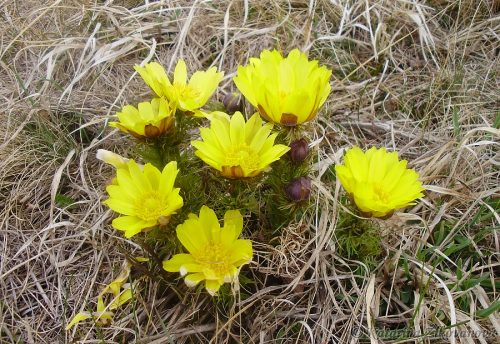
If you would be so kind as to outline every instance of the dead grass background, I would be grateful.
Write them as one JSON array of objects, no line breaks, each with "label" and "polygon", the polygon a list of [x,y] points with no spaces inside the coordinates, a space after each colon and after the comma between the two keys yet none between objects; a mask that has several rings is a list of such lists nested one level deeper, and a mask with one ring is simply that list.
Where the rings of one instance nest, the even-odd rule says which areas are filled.
[{"label": "dead grass background", "polygon": [[[498,1],[468,0],[436,0],[184,1],[72,1],[0,1],[0,330],[1,343],[234,343],[357,343],[356,328],[407,328],[413,332],[398,342],[437,342],[423,336],[431,326],[453,326],[442,342],[495,343],[500,333],[498,311],[482,317],[477,313],[498,301],[498,207],[499,63],[500,6]],[[186,59],[191,70],[215,65],[227,72],[217,99],[234,88],[231,79],[238,65],[268,47],[288,51],[297,46],[333,69],[333,92],[310,136],[319,145],[314,183],[315,215],[288,229],[275,247],[256,241],[253,267],[257,293],[234,303],[216,302],[202,294],[184,293],[180,299],[153,280],[142,285],[132,304],[116,313],[113,325],[100,329],[87,322],[65,333],[64,326],[74,314],[91,306],[103,285],[112,280],[124,259],[118,246],[141,252],[110,227],[111,212],[101,204],[112,171],[94,158],[99,147],[130,155],[129,139],[105,129],[106,123],[120,106],[145,99],[150,93],[131,68],[134,64],[157,59],[170,69],[178,57]],[[430,191],[418,205],[384,224],[388,229],[383,241],[386,259],[370,271],[361,263],[336,255],[336,229],[340,187],[329,179],[330,167],[341,158],[343,149],[353,144],[386,146],[400,151],[421,174]],[[452,253],[458,235],[469,240],[469,244]],[[433,234],[444,227],[445,239],[435,246]],[[402,301],[402,290],[410,287],[413,303]],[[461,335],[459,331],[484,331],[477,338]],[[485,275],[491,283],[462,283]],[[434,248],[423,262],[420,254],[427,248]],[[367,341],[396,342],[373,336]],[[476,234],[486,228],[486,234],[478,240]],[[411,276],[404,273],[403,260]],[[391,305],[380,312],[380,304]]]}]

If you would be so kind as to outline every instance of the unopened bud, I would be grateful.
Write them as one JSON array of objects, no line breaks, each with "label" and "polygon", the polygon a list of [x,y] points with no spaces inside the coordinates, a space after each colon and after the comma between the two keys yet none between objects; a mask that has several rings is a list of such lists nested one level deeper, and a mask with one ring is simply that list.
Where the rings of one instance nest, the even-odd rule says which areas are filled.
[{"label": "unopened bud", "polygon": [[[128,169],[127,165],[130,160],[130,159],[122,157],[120,155],[110,151],[102,149],[98,149],[96,156],[97,159],[102,161],[112,166],[116,169],[120,169],[123,168]],[[142,170],[144,169],[144,165],[140,164],[136,165]]]},{"label": "unopened bud", "polygon": [[296,202],[300,202],[308,199],[310,195],[311,187],[311,180],[306,177],[301,177],[294,180],[289,183],[285,188],[285,193],[290,200]]},{"label": "unopened bud", "polygon": [[107,150],[102,149],[98,149],[96,156],[97,159],[111,165],[117,169],[125,167],[129,159],[123,157],[118,154],[115,153]]},{"label": "unopened bud", "polygon": [[309,146],[307,142],[304,138],[301,138],[301,139],[293,141],[290,145],[291,150],[290,148],[289,154],[290,158],[293,163],[298,164],[302,163],[307,157],[309,152]]},{"label": "unopened bud", "polygon": [[241,94],[235,92],[231,92],[227,94],[226,94],[223,99],[223,104],[228,113],[233,113],[237,111],[241,111],[242,109],[242,101]]}]

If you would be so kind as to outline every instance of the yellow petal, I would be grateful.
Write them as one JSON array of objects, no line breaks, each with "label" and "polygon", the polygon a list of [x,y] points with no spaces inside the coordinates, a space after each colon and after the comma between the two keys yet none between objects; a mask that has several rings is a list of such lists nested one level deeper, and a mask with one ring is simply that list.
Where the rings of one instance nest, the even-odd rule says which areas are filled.
[{"label": "yellow petal", "polygon": [[177,163],[176,161],[171,161],[166,165],[161,173],[159,186],[159,190],[167,194],[171,192],[173,189],[174,183],[176,178],[178,174]]},{"label": "yellow petal", "polygon": [[163,262],[163,269],[169,272],[179,272],[182,265],[195,262],[194,257],[190,254],[177,254],[170,258],[170,259]]},{"label": "yellow petal", "polygon": [[230,138],[230,124],[224,121],[219,120],[214,118],[211,122],[211,129],[214,133],[214,135],[217,139],[222,147],[227,150],[228,149],[230,149],[232,144]]},{"label": "yellow petal", "polygon": [[188,219],[182,224],[178,225],[176,230],[177,236],[179,240],[186,249],[191,253],[195,254],[201,251],[209,239],[210,234],[207,229],[200,225],[199,220],[193,219]]},{"label": "yellow petal", "polygon": [[168,88],[172,86],[169,80],[163,67],[159,63],[155,62],[150,62],[152,63],[148,63],[143,67],[135,64],[134,68],[140,75],[147,85],[160,97],[167,96],[168,92]]},{"label": "yellow petal", "polygon": [[185,282],[188,287],[193,287],[195,286],[205,279],[205,277],[203,273],[192,273],[194,274],[190,274],[185,277]]},{"label": "yellow petal", "polygon": [[135,214],[135,208],[133,204],[117,198],[111,198],[103,202],[105,204],[110,208],[115,211],[122,214],[132,216]]},{"label": "yellow petal", "polygon": [[129,286],[124,289],[118,296],[114,298],[112,302],[110,303],[109,308],[110,310],[114,310],[131,300],[133,296],[132,290],[129,283]]},{"label": "yellow petal", "polygon": [[218,230],[220,229],[220,225],[218,221],[217,217],[214,211],[205,205],[201,207],[200,211],[199,220],[204,225],[202,226],[207,227],[207,233],[210,233],[214,230]]},{"label": "yellow petal", "polygon": [[240,265],[249,263],[251,260],[253,255],[252,244],[250,240],[244,240],[240,239],[234,242],[230,252],[230,262],[235,265],[240,266]]},{"label": "yellow petal", "polygon": [[183,59],[179,59],[175,68],[174,75],[174,84],[182,85],[186,85],[187,81],[187,68],[185,63]]},{"label": "yellow petal", "polygon": [[221,231],[220,237],[221,243],[224,247],[231,248],[231,246],[234,242],[240,235],[242,231],[243,227],[243,218],[241,214],[238,210],[230,210],[225,213],[224,220],[224,226]]},{"label": "yellow petal", "polygon": [[230,134],[231,144],[234,145],[240,145],[244,143],[245,141],[245,120],[240,112],[236,112],[232,117],[231,119],[230,126]]},{"label": "yellow petal", "polygon": [[219,281],[215,280],[206,280],[205,283],[206,290],[207,290],[209,294],[213,296],[217,293],[220,288],[221,284]]},{"label": "yellow petal", "polygon": [[160,182],[160,178],[162,177],[162,173],[155,167],[151,164],[149,163],[144,166],[144,167],[143,171],[142,171],[147,182],[151,187],[153,189],[155,189],[164,190],[159,188]]},{"label": "yellow petal", "polygon": [[129,238],[138,233],[142,230],[156,225],[156,221],[146,221],[134,216],[124,216],[115,218],[112,222],[112,225],[115,229],[120,230],[125,232],[125,237]]},{"label": "yellow petal", "polygon": [[277,160],[283,155],[287,153],[290,149],[290,147],[283,145],[276,145],[262,154],[260,166],[261,164],[262,168]]},{"label": "yellow petal", "polygon": [[75,315],[65,328],[66,331],[70,329],[75,325],[82,321],[86,320],[92,317],[90,313],[86,312],[82,312]]}]

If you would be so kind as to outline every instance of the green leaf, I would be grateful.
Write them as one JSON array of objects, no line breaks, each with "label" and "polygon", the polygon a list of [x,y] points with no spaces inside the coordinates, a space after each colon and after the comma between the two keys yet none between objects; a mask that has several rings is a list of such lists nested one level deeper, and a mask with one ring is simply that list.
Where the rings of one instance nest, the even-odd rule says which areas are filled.
[{"label": "green leaf", "polygon": [[480,284],[481,280],[482,279],[476,278],[470,278],[472,279],[467,279],[462,282],[462,290],[466,290],[472,288],[477,285]]},{"label": "green leaf", "polygon": [[487,317],[493,313],[498,311],[499,309],[500,311],[500,300],[497,300],[491,304],[488,308],[480,310],[481,311],[476,312],[476,316],[480,317],[481,318]]},{"label": "green leaf", "polygon": [[463,268],[462,263],[462,259],[460,258],[457,262],[457,271],[456,269],[457,279],[460,280],[461,280],[463,276],[463,272],[462,270]]},{"label": "green leaf", "polygon": [[70,206],[76,202],[70,197],[62,194],[57,193],[55,197],[55,201],[58,206],[62,207],[66,207]]},{"label": "green leaf", "polygon": [[495,129],[499,129],[500,127],[500,113],[499,111],[496,115],[495,120],[493,126]]}]

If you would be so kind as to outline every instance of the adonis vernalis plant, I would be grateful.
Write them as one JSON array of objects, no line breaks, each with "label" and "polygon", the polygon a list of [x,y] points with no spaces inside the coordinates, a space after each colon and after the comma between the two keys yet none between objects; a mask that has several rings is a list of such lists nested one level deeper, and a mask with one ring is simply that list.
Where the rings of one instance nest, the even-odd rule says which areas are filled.
[{"label": "adonis vernalis plant", "polygon": [[199,109],[205,105],[217,88],[224,75],[224,72],[217,72],[217,67],[212,67],[205,71],[196,71],[188,81],[186,64],[183,59],[179,59],[175,68],[173,82],[170,81],[164,69],[159,63],[155,62],[148,63],[143,67],[136,65],[134,68],[141,76],[147,85],[155,92],[157,96],[165,98],[172,102],[177,109],[187,112],[191,112],[197,115],[202,115]]},{"label": "adonis vernalis plant", "polygon": [[315,118],[319,109],[325,102],[330,92],[331,88],[329,81],[332,71],[323,66],[319,68],[317,60],[309,61],[306,55],[297,49],[293,49],[285,59],[277,50],[270,51],[266,50],[262,51],[259,58],[251,58],[249,64],[245,66],[239,66],[237,74],[233,80],[239,90],[252,105],[257,108],[262,117],[268,121],[288,126],[294,126],[311,120]]},{"label": "adonis vernalis plant", "polygon": [[[294,127],[315,119],[331,91],[329,81],[332,71],[295,48],[284,58],[278,50],[263,50],[258,58],[251,58],[249,64],[238,67],[234,82],[241,93],[258,111],[248,119],[240,111],[244,107],[239,93],[227,93],[223,100],[226,110],[234,114],[217,111],[206,113],[202,110],[216,90],[224,75],[215,66],[205,71],[196,71],[189,79],[185,60],[178,60],[171,80],[158,62],[133,67],[156,95],[152,100],[139,103],[137,107],[126,105],[117,114],[118,120],[109,124],[139,140],[137,152],[145,164],[139,164],[135,161],[106,150],[98,149],[97,158],[114,167],[116,174],[106,189],[110,197],[103,202],[119,215],[111,224],[128,239],[142,232],[147,233],[135,240],[151,257],[152,272],[147,276],[167,275],[164,271],[180,273],[187,285],[191,287],[202,284],[211,295],[215,295],[223,284],[237,282],[242,265],[251,263],[253,255],[252,240],[240,239],[243,228],[243,217],[239,210],[225,211],[223,227],[212,208],[244,209],[258,225],[248,230],[262,231],[269,227],[269,233],[263,233],[264,241],[305,213],[313,185],[310,176],[313,156],[307,137],[302,130],[287,130],[283,127]],[[397,152],[387,152],[385,148],[372,148],[365,152],[354,146],[345,153],[343,165],[335,166],[337,177],[360,211],[366,215],[383,218],[397,210],[413,204],[424,192],[417,171],[407,168],[407,160],[399,160]],[[340,212],[336,235],[340,254],[368,261],[376,260],[382,251],[379,221],[370,221],[348,212]],[[132,299],[135,282],[129,283],[131,263],[125,261],[123,271],[98,295],[96,311],[77,313],[67,326],[66,330],[85,319],[93,319],[99,326],[112,322],[113,310]],[[199,173],[199,159],[217,171],[220,178]],[[185,114],[208,118],[210,126],[200,128],[200,139],[191,141],[201,120]],[[106,294],[112,294],[113,298],[105,305]],[[279,132],[273,132],[274,123],[280,125]],[[267,172],[264,178],[251,178]],[[176,254],[181,248],[181,243],[186,252]],[[185,146],[189,141],[194,151]],[[225,178],[242,180],[228,182]],[[289,146],[274,141],[286,141]],[[187,213],[199,210],[199,215]],[[184,173],[179,174],[178,164]]]},{"label": "adonis vernalis plant", "polygon": [[143,102],[138,104],[138,108],[131,105],[124,106],[121,111],[117,113],[118,122],[110,122],[109,125],[117,128],[124,132],[128,133],[139,139],[157,137],[166,133],[172,126],[174,122],[174,116],[173,116],[175,109],[173,109],[165,99],[159,98],[155,98],[150,102]]},{"label": "adonis vernalis plant", "polygon": [[281,144],[274,144],[277,134],[271,134],[272,124],[264,124],[259,116],[255,114],[246,122],[241,112],[237,112],[231,117],[223,113],[219,113],[210,116],[210,128],[200,128],[202,141],[192,141],[191,144],[198,150],[194,153],[205,162],[220,172],[222,176],[233,179],[240,178],[253,177],[259,174],[271,164],[285,154],[290,148]]},{"label": "adonis vernalis plant", "polygon": [[416,171],[412,169],[408,169],[406,160],[398,160],[398,152],[387,152],[385,148],[378,148],[373,147],[364,153],[359,147],[353,147],[346,152],[344,158],[344,165],[335,166],[336,173],[342,185],[353,198],[356,205],[362,212],[375,217],[383,217],[390,214],[395,210],[414,204],[415,200],[423,196],[424,189]]},{"label": "adonis vernalis plant", "polygon": [[231,282],[236,280],[241,266],[249,263],[253,255],[252,244],[250,240],[238,239],[241,234],[243,226],[243,218],[239,210],[230,210],[225,213],[223,227],[220,226],[219,221],[214,211],[204,205],[200,210],[199,216],[191,214],[185,222],[177,226],[177,237],[189,253],[176,254],[170,259],[163,262],[163,268],[169,272],[178,272],[185,277],[185,282],[190,288],[205,280],[205,288],[213,296],[219,289],[222,284]]},{"label": "adonis vernalis plant", "polygon": [[109,197],[104,203],[113,210],[123,215],[114,219],[112,223],[114,228],[125,232],[125,237],[130,238],[138,233],[152,228],[158,225],[166,225],[171,215],[183,206],[183,199],[179,194],[180,188],[174,188],[175,179],[178,173],[177,164],[174,160],[167,164],[161,172],[149,162],[142,168],[133,160],[129,160],[124,167],[117,168],[116,177],[113,183],[106,188]]}]

